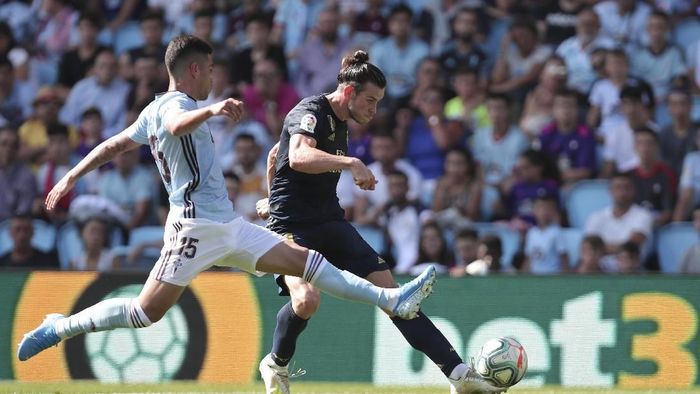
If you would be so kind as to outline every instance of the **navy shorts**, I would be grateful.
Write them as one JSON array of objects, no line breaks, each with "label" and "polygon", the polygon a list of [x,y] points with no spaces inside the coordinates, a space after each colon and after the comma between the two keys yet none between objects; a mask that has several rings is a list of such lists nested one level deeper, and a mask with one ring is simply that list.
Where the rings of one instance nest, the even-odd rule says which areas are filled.
[{"label": "navy shorts", "polygon": [[[302,246],[319,252],[330,262],[339,269],[348,271],[360,277],[366,277],[372,272],[388,270],[389,266],[369,244],[362,238],[353,225],[343,220],[315,224],[291,225],[276,223],[268,225],[269,229],[282,235]],[[290,295],[283,275],[275,275],[275,279],[279,287],[279,295]]]}]

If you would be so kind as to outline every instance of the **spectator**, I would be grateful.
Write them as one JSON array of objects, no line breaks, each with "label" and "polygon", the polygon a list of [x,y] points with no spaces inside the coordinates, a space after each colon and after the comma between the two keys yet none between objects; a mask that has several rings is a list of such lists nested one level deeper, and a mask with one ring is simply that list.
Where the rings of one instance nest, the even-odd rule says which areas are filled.
[{"label": "spectator", "polygon": [[[20,147],[19,158],[24,161],[28,161],[37,164],[43,163],[46,157],[44,157],[48,143],[47,126],[52,123],[57,123],[59,114],[62,104],[59,92],[56,88],[48,86],[43,86],[37,93],[33,102],[34,114],[19,127]],[[75,128],[69,126],[69,142],[72,147],[76,146],[79,140],[79,136]]]},{"label": "spectator", "polygon": [[299,50],[306,39],[308,33],[311,31],[320,11],[326,6],[326,2],[322,0],[281,0],[274,15],[274,25],[270,40],[284,48],[290,70],[291,78],[296,71],[296,62],[298,57],[302,56]]},{"label": "spectator", "polygon": [[605,254],[605,245],[602,239],[596,235],[590,235],[583,238],[580,247],[580,261],[575,269],[579,273],[589,274],[602,272],[601,260],[602,260]]},{"label": "spectator", "polygon": [[408,108],[417,112],[421,104],[421,100],[425,92],[430,89],[437,89],[443,93],[443,83],[441,66],[438,60],[432,57],[425,57],[419,62],[416,74],[416,83],[409,94],[398,99],[394,107],[401,109]]},{"label": "spectator", "polygon": [[657,103],[665,103],[667,93],[673,86],[679,87],[684,84],[687,70],[683,58],[683,54],[679,48],[669,43],[670,22],[668,16],[660,11],[655,11],[649,16],[646,29],[649,35],[649,45],[632,52],[630,60],[632,75],[644,76],[645,80],[649,82],[653,88]]},{"label": "spectator", "polygon": [[126,99],[130,89],[128,83],[117,77],[117,65],[114,53],[110,50],[102,50],[96,57],[94,68],[94,74],[79,81],[72,89],[60,114],[61,121],[76,127],[79,123],[80,117],[84,110],[90,107],[97,107],[101,111],[105,125],[105,137],[109,137],[124,129],[124,120],[126,113]]},{"label": "spectator", "polygon": [[388,175],[400,170],[408,179],[407,200],[418,201],[421,195],[422,177],[420,171],[406,160],[399,158],[399,147],[395,137],[391,134],[386,133],[375,135],[371,141],[371,152],[374,162],[368,165],[378,182],[373,191],[360,191],[355,203],[355,221],[360,224],[370,223],[376,212],[389,202],[390,198],[389,183]]},{"label": "spectator", "polygon": [[24,109],[30,107],[25,100],[22,94],[20,85],[14,75],[15,70],[13,65],[7,57],[0,57],[0,125],[9,125],[17,128],[28,114]]},{"label": "spectator", "polygon": [[441,93],[438,89],[433,88],[425,91],[421,98],[419,108],[419,115],[407,124],[398,124],[396,131],[397,138],[400,146],[404,146],[404,156],[418,169],[425,180],[434,182],[443,174],[445,152],[452,147],[457,146],[463,137],[464,131],[457,122],[449,121],[443,118],[444,106],[444,100]]},{"label": "spectator", "polygon": [[211,42],[214,48],[225,41],[228,28],[228,19],[223,10],[217,9],[223,6],[223,4],[214,0],[190,0],[188,6],[187,12],[179,18],[175,28],[181,34],[185,33],[194,35],[203,38],[203,36],[197,35],[201,33],[202,25],[198,26],[197,23],[209,19],[206,23],[210,25],[208,28],[210,31],[207,42]]},{"label": "spectator", "polygon": [[101,112],[96,107],[90,107],[83,112],[79,129],[80,141],[75,151],[78,156],[84,157],[98,145],[103,141],[102,133],[103,131],[103,124]]},{"label": "spectator", "polygon": [[136,59],[148,56],[154,57],[162,62],[165,56],[166,47],[163,43],[163,38],[165,23],[163,14],[160,10],[152,9],[147,11],[140,15],[139,21],[141,37],[143,38],[143,45],[132,49],[121,55],[120,63],[127,66],[133,65]]},{"label": "spectator", "polygon": [[533,205],[537,198],[547,197],[557,199],[559,198],[558,186],[556,182],[557,176],[552,169],[552,165],[542,152],[529,149],[520,154],[513,171],[515,181],[507,196],[506,217],[513,219],[513,224],[517,229],[522,230],[536,223],[533,210]]},{"label": "spectator", "polygon": [[431,264],[435,266],[437,273],[444,274],[448,272],[453,263],[450,252],[441,229],[438,225],[432,222],[428,222],[421,226],[420,235],[420,239],[418,247],[418,255],[413,266],[409,267],[405,270],[401,267],[396,266],[395,271],[398,274],[409,272],[412,275],[416,275],[424,269],[426,264]]},{"label": "spectator", "polygon": [[331,91],[337,85],[337,66],[341,61],[344,54],[349,50],[350,40],[339,34],[339,19],[338,11],[334,8],[327,8],[319,14],[314,34],[309,36],[300,50],[301,55],[298,60],[299,67],[295,82],[296,89],[302,97],[306,97],[323,92]]},{"label": "spectator", "polygon": [[634,177],[636,186],[635,203],[649,210],[654,215],[654,228],[659,227],[671,221],[677,181],[676,176],[672,169],[659,159],[659,141],[656,132],[648,128],[640,128],[634,131],[635,147],[636,153],[639,158],[639,165],[634,171]]},{"label": "spectator", "polygon": [[621,121],[624,117],[620,104],[620,94],[623,87],[628,86],[633,86],[637,87],[643,91],[644,96],[651,95],[651,100],[648,104],[653,107],[653,91],[646,82],[637,78],[629,76],[629,70],[628,59],[626,53],[620,49],[613,49],[606,52],[604,64],[605,74],[606,78],[597,81],[592,85],[589,97],[589,101],[590,107],[587,116],[588,125],[593,128],[597,128],[599,124],[602,131],[611,123]]},{"label": "spectator", "polygon": [[370,122],[365,124],[360,124],[351,119],[347,121],[349,131],[348,148],[347,155],[353,157],[357,158],[367,165],[373,161],[371,153],[371,145],[372,135],[370,130],[372,127],[374,122]]},{"label": "spectator", "polygon": [[228,33],[226,39],[226,46],[229,48],[245,48],[252,45],[246,36],[246,31],[249,21],[260,16],[264,20],[264,24],[268,27],[269,31],[272,27],[273,20],[276,10],[267,6],[263,0],[243,0],[241,5],[230,10],[228,24]]},{"label": "spectator", "polygon": [[472,138],[471,149],[483,172],[485,184],[495,186],[505,192],[509,189],[506,182],[510,176],[518,156],[527,146],[527,141],[520,129],[509,121],[509,111],[510,99],[502,94],[490,93],[487,98],[486,103],[491,126],[478,129]]},{"label": "spectator", "polygon": [[608,269],[611,272],[627,274],[638,272],[641,267],[641,258],[640,247],[636,243],[627,241],[621,246],[621,250],[617,254],[615,260],[616,264]]},{"label": "spectator", "polygon": [[355,16],[353,27],[354,34],[353,39],[353,43],[358,46],[363,48],[370,47],[376,41],[388,35],[388,22],[382,11],[384,0],[367,0],[365,9]]},{"label": "spectator", "polygon": [[[700,243],[696,243],[686,251],[679,267],[679,272],[686,274],[696,274],[700,273]],[[692,220],[695,230],[700,234],[700,206],[696,206],[693,212]]]},{"label": "spectator", "polygon": [[415,83],[416,71],[420,61],[429,54],[429,48],[427,44],[419,39],[412,36],[411,31],[411,22],[413,13],[409,7],[403,4],[398,4],[391,9],[388,23],[390,36],[376,42],[370,49],[372,62],[384,72],[388,81],[387,85],[385,103],[389,107],[392,101],[409,94]]},{"label": "spectator", "polygon": [[690,216],[691,207],[700,204],[700,133],[696,133],[696,151],[688,153],[684,158],[682,170],[679,183],[678,198],[674,212],[673,221],[686,221]]},{"label": "spectator", "polygon": [[471,69],[459,68],[454,71],[451,79],[452,83],[452,89],[456,92],[456,96],[446,102],[444,115],[451,120],[460,121],[464,127],[470,130],[474,130],[490,126],[490,122],[485,103],[485,93],[479,83],[477,72]]},{"label": "spectator", "polygon": [[139,164],[139,153],[137,149],[119,154],[113,161],[114,168],[104,173],[101,178],[99,185],[99,195],[115,203],[128,213],[129,219],[126,225],[128,230],[148,224],[150,219],[151,205],[155,187],[153,177],[149,171]]},{"label": "spectator", "polygon": [[65,176],[72,167],[78,163],[79,158],[72,152],[69,141],[69,132],[67,127],[60,123],[52,123],[47,125],[48,143],[46,153],[46,162],[40,166],[37,172],[37,183],[40,194],[35,201],[34,213],[38,216],[44,216],[56,225],[65,222],[70,204],[75,196],[84,192],[88,180],[84,179],[80,180],[74,189],[68,192],[63,198],[59,200],[55,209],[51,211],[46,211],[44,205],[44,200],[53,187],[60,180]]},{"label": "spectator", "polygon": [[610,38],[600,33],[600,24],[598,16],[591,8],[585,8],[577,14],[576,23],[576,36],[569,38],[562,42],[556,50],[557,55],[564,59],[568,72],[567,86],[582,94],[587,94],[596,78],[596,75],[592,60],[592,53],[597,49],[610,49],[615,46],[615,42]]},{"label": "spectator", "polygon": [[544,43],[555,46],[572,37],[577,33],[576,27],[578,26],[578,16],[586,7],[585,0],[559,0],[551,2],[552,3],[544,13],[541,18],[544,22]]},{"label": "spectator", "polygon": [[693,122],[691,118],[692,98],[691,94],[687,90],[672,89],[667,96],[667,104],[669,113],[671,116],[671,123],[660,130],[659,138],[662,160],[670,166],[676,174],[680,174],[682,170],[683,158],[694,149],[696,137],[700,125]]},{"label": "spectator", "polygon": [[[195,12],[193,16],[193,28],[192,35],[196,36],[209,44],[213,47],[219,47],[215,42],[213,35],[214,27],[214,19],[216,15],[215,9],[207,9],[205,10],[200,10]],[[225,48],[220,48],[222,52],[225,51]]]},{"label": "spectator", "polygon": [[133,73],[131,76],[129,92],[126,99],[127,114],[126,115],[125,124],[130,124],[135,121],[142,110],[152,101],[155,95],[168,89],[168,84],[163,78],[165,74],[163,71],[162,61],[151,55],[144,55],[135,59],[133,67]]},{"label": "spectator", "polygon": [[581,180],[591,178],[595,172],[596,162],[596,143],[594,135],[583,123],[579,123],[578,108],[578,95],[575,91],[565,89],[557,92],[554,97],[553,106],[553,112],[554,122],[543,129],[539,137],[539,148],[548,156],[550,161],[556,164],[564,185],[570,185]]},{"label": "spectator", "polygon": [[552,112],[554,97],[557,91],[563,88],[565,84],[567,76],[567,70],[563,59],[558,56],[554,55],[547,60],[539,78],[539,83],[527,94],[524,107],[519,124],[521,129],[526,135],[532,139],[538,138],[541,131],[552,119]]},{"label": "spectator", "polygon": [[468,150],[461,148],[453,148],[446,153],[444,174],[438,181],[432,201],[432,209],[436,216],[438,222],[443,227],[453,228],[461,226],[463,222],[478,221],[480,217],[480,207],[483,182],[477,175],[477,168],[473,156]]},{"label": "spectator", "polygon": [[465,268],[464,273],[471,276],[482,276],[487,275],[490,273],[497,273],[501,271],[501,261],[503,257],[503,251],[501,239],[497,235],[489,234],[482,237],[477,248],[477,259],[469,263]]},{"label": "spectator", "polygon": [[610,180],[610,189],[612,197],[612,206],[593,213],[588,219],[585,226],[585,235],[599,235],[605,244],[605,254],[609,256],[614,255],[620,252],[624,243],[630,241],[640,246],[644,245],[650,236],[652,231],[653,218],[650,212],[644,208],[634,204],[635,196],[635,181],[629,173],[618,173]]},{"label": "spectator", "polygon": [[77,47],[66,52],[62,56],[59,63],[58,76],[57,82],[65,91],[63,95],[67,95],[72,86],[85,77],[94,64],[97,54],[105,48],[97,43],[97,37],[100,29],[101,23],[99,15],[87,12],[81,14],[78,21],[78,27],[79,39]]},{"label": "spectator", "polygon": [[275,140],[279,139],[279,135],[285,115],[299,102],[299,96],[293,87],[284,81],[277,65],[273,60],[263,59],[256,62],[254,69],[254,83],[243,91],[243,100],[252,118],[265,125],[272,138]]},{"label": "spectator", "polygon": [[474,230],[470,228],[464,228],[457,232],[454,239],[454,244],[455,266],[450,271],[450,275],[454,277],[459,277],[464,276],[466,267],[470,263],[478,259],[478,254],[479,240],[478,233]]},{"label": "spectator", "polygon": [[16,159],[19,146],[19,138],[15,129],[4,127],[0,129],[0,191],[0,222],[17,215],[26,215],[31,213],[33,201],[37,194],[36,180],[28,167]]},{"label": "spectator", "polygon": [[9,268],[26,268],[30,269],[39,268],[47,268],[51,269],[58,268],[58,257],[53,253],[46,253],[35,248],[30,244],[34,234],[33,222],[30,216],[14,216],[11,220],[9,232],[13,243],[13,249],[0,257],[0,267]]},{"label": "spectator", "polygon": [[223,174],[228,198],[233,204],[235,208],[237,201],[238,197],[240,194],[241,187],[241,183],[240,179],[234,172],[230,171],[225,171]]},{"label": "spectator", "polygon": [[259,220],[255,206],[257,201],[267,196],[267,174],[266,167],[260,162],[261,148],[256,142],[255,138],[249,134],[242,133],[237,135],[234,143],[235,157],[235,161],[231,169],[238,177],[240,181],[240,190],[237,196],[235,210],[250,222]]},{"label": "spectator", "polygon": [[409,185],[407,175],[398,170],[394,170],[386,176],[388,184],[389,199],[377,212],[376,220],[372,221],[382,227],[386,234],[387,243],[384,255],[390,254],[395,263],[394,271],[398,273],[405,273],[412,270],[411,266],[416,262],[419,245],[422,207],[417,201],[408,198]]},{"label": "spectator", "polygon": [[468,8],[464,7],[459,9],[452,18],[452,38],[445,46],[440,56],[440,62],[447,77],[454,77],[456,69],[469,69],[475,71],[478,76],[483,76],[485,69],[486,55],[476,41],[479,33],[479,15],[476,9]]},{"label": "spectator", "polygon": [[546,194],[535,198],[532,209],[536,224],[527,231],[525,242],[525,261],[521,271],[536,274],[555,274],[570,271],[569,258],[566,249],[566,244],[563,231],[558,224],[558,199],[554,196]]},{"label": "spectator", "polygon": [[651,121],[653,108],[653,97],[649,93],[637,86],[625,86],[620,93],[621,106],[625,121],[617,122],[609,122],[602,132],[604,137],[603,156],[603,163],[600,176],[606,178],[616,171],[621,172],[629,171],[639,166],[639,158],[634,149],[634,130],[646,127],[657,132],[659,128]]},{"label": "spectator", "polygon": [[551,49],[539,42],[536,25],[528,19],[516,19],[511,23],[508,34],[501,44],[500,53],[493,70],[490,90],[494,92],[513,94],[518,98],[523,97],[535,83],[542,70],[544,63],[551,54]]},{"label": "spectator", "polygon": [[39,28],[33,43],[37,50],[35,57],[42,65],[42,74],[46,73],[41,82],[46,83],[53,83],[56,79],[56,72],[55,68],[61,55],[69,48],[73,29],[78,19],[78,15],[67,0],[44,0],[41,4],[41,9],[39,15]]},{"label": "spectator", "polygon": [[116,268],[115,256],[109,248],[108,241],[108,227],[107,223],[99,219],[93,218],[82,224],[80,233],[83,246],[82,254],[69,262],[69,267],[71,270],[108,272]]},{"label": "spectator", "polygon": [[603,33],[619,43],[626,46],[631,50],[644,44],[648,38],[645,33],[648,18],[652,10],[650,6],[644,2],[633,0],[605,0],[596,4],[594,8],[600,19]]},{"label": "spectator", "polygon": [[115,52],[120,54],[127,50],[134,48],[142,43],[138,37],[138,19],[147,9],[147,0],[97,0],[93,1],[85,2],[84,6],[86,10],[102,15],[105,23],[104,28],[98,37],[98,40],[105,45],[113,45]]},{"label": "spectator", "polygon": [[245,30],[249,44],[250,45],[237,51],[230,59],[228,63],[231,81],[236,84],[239,90],[243,91],[246,86],[253,83],[253,68],[257,60],[263,59],[267,59],[276,63],[281,75],[284,80],[288,79],[287,65],[283,48],[270,42],[270,37],[271,21],[263,14],[252,14],[247,21]]}]

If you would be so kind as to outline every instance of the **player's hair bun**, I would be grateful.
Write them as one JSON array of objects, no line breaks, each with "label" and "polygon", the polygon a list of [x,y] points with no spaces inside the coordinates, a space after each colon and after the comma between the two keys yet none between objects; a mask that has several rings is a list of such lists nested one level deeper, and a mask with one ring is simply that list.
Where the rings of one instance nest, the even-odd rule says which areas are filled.
[{"label": "player's hair bun", "polygon": [[345,68],[356,65],[360,65],[369,61],[369,55],[363,50],[357,50],[351,55],[345,56],[343,59],[341,68]]}]

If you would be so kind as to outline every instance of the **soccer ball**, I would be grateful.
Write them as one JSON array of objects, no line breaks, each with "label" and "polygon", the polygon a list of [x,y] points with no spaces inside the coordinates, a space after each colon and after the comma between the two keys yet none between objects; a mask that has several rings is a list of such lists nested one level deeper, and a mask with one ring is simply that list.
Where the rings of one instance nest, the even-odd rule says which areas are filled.
[{"label": "soccer ball", "polygon": [[527,355],[522,345],[517,341],[510,337],[500,337],[486,342],[482,347],[476,363],[476,370],[487,382],[496,387],[501,388],[506,388],[514,385],[520,381],[526,373],[527,367]]}]

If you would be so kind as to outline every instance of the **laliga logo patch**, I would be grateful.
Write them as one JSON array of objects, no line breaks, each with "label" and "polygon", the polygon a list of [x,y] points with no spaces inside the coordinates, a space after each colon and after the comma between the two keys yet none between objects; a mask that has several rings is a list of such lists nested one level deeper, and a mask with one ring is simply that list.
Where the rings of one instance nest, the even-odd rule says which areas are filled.
[{"label": "laliga logo patch", "polygon": [[300,122],[300,127],[301,129],[310,133],[314,133],[315,127],[317,123],[317,121],[316,117],[312,114],[307,114],[302,117],[302,118]]}]

